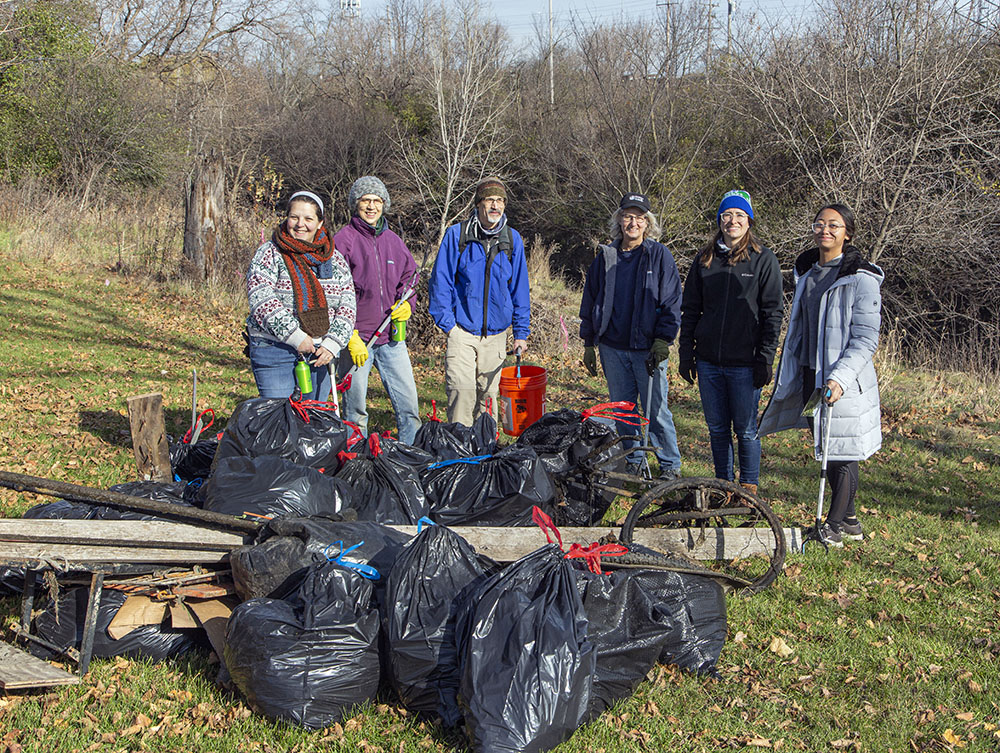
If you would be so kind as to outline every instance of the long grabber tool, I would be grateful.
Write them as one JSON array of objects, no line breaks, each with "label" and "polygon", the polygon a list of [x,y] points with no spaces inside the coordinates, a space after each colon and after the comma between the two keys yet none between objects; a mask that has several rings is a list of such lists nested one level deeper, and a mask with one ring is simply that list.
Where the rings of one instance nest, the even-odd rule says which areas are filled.
[{"label": "long grabber tool", "polygon": [[818,414],[819,425],[815,429],[821,432],[821,464],[819,488],[817,502],[816,514],[813,528],[803,537],[802,549],[803,553],[808,542],[813,541],[821,543],[826,551],[829,551],[829,543],[824,537],[822,531],[822,520],[828,465],[829,443],[833,405],[828,402],[831,395],[830,389],[824,386],[817,389],[807,402],[802,414],[807,417],[813,417]]},{"label": "long grabber tool", "polygon": [[[379,326],[366,343],[366,349],[370,351],[372,347],[381,335],[385,332],[391,321],[392,313],[401,305],[415,294],[416,290],[416,282],[420,270],[415,270],[402,296],[391,308]],[[338,391],[342,392],[347,391],[350,387],[353,374],[358,368],[353,364],[339,383],[335,383],[334,392]]]}]

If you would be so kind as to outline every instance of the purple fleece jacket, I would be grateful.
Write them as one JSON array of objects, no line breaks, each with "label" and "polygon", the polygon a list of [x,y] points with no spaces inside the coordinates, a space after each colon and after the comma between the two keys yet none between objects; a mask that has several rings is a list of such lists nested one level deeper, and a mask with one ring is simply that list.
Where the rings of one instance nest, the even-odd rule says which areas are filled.
[{"label": "purple fleece jacket", "polygon": [[[383,231],[376,236],[376,230],[357,216],[353,216],[349,224],[340,229],[334,236],[334,246],[345,258],[351,269],[357,297],[357,314],[356,327],[360,336],[366,343],[389,312],[393,304],[399,300],[409,286],[417,283],[415,260],[402,239],[385,225]],[[390,328],[388,326],[375,343],[380,345],[388,342]],[[416,300],[412,296],[409,300],[412,308]]]}]

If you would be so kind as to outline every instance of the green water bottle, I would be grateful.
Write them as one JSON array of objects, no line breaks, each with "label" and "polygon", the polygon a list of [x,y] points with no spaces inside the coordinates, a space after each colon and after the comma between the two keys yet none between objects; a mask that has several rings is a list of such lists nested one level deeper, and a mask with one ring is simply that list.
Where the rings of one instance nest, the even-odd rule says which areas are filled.
[{"label": "green water bottle", "polygon": [[303,356],[299,355],[298,359],[295,366],[294,371],[296,382],[299,389],[303,396],[312,393],[313,390],[310,367]]},{"label": "green water bottle", "polygon": [[406,337],[406,320],[401,320],[392,322],[391,337],[392,341],[400,342],[401,341],[405,341]]}]

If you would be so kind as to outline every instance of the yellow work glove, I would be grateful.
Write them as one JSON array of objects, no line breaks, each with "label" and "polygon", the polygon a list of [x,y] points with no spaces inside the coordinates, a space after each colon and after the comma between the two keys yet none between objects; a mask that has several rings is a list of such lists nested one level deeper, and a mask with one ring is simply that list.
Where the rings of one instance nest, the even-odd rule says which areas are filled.
[{"label": "yellow work glove", "polygon": [[391,312],[391,321],[407,321],[412,315],[412,311],[408,301],[404,301],[398,304]]},{"label": "yellow work glove", "polygon": [[355,366],[359,368],[365,364],[369,354],[366,346],[364,342],[360,337],[358,331],[354,330],[352,335],[347,345],[350,355]]}]

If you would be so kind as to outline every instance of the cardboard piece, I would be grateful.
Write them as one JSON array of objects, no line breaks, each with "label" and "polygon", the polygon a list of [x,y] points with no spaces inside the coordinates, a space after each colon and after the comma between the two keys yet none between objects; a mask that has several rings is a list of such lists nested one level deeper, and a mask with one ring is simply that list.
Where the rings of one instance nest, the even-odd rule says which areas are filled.
[{"label": "cardboard piece", "polygon": [[112,639],[118,640],[131,632],[138,627],[145,625],[157,625],[163,622],[167,613],[167,605],[161,601],[154,601],[146,595],[132,595],[127,598],[110,623],[107,632]]}]

